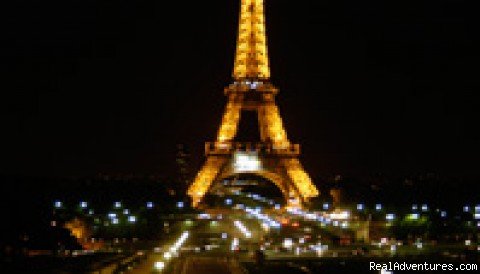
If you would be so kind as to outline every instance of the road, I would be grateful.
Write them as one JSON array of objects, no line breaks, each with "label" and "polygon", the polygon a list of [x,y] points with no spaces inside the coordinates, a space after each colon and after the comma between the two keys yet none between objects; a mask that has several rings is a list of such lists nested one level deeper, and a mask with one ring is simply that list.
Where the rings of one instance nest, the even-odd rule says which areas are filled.
[{"label": "road", "polygon": [[[233,224],[234,219],[227,216],[220,219],[195,220],[193,225],[189,230],[190,234],[188,239],[182,247],[184,250],[176,257],[166,260],[162,253],[155,253],[151,252],[146,260],[127,273],[136,274],[153,273],[155,262],[164,261],[166,266],[162,273],[175,274],[208,274],[224,274],[240,274],[244,273],[241,268],[230,249],[233,238],[238,238],[243,250],[253,242],[258,241],[262,234],[257,231],[253,232],[251,238],[247,239]],[[168,250],[169,245],[165,245],[162,250]]]}]

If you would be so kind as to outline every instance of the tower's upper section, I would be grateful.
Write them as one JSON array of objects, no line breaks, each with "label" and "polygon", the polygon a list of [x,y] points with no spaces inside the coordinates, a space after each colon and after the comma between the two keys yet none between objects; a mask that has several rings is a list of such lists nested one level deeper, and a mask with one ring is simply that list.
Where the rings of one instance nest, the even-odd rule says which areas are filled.
[{"label": "tower's upper section", "polygon": [[268,80],[270,77],[270,71],[267,50],[267,45],[265,28],[264,9],[263,0],[241,0],[239,27],[235,59],[234,63],[233,78],[236,80],[242,80],[246,79],[251,80]]}]

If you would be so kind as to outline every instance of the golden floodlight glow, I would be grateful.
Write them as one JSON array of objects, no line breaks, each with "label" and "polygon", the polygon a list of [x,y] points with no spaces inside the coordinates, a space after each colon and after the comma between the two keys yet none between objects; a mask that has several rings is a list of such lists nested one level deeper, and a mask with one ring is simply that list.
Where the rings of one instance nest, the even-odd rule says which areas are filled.
[{"label": "golden floodlight glow", "polygon": [[[252,173],[272,182],[279,188],[290,206],[298,208],[311,197],[318,196],[319,192],[297,158],[301,150],[298,144],[291,144],[287,136],[279,110],[275,102],[275,96],[278,91],[269,81],[270,71],[267,50],[267,40],[265,30],[264,7],[263,0],[241,0],[239,28],[233,73],[234,82],[225,89],[228,100],[215,143],[206,143],[205,151],[207,159],[204,165],[198,173],[188,190],[188,194],[192,199],[192,205],[196,208],[213,183],[225,178],[241,173]],[[260,136],[260,143],[245,143],[235,142],[242,111],[253,111],[257,112]]]},{"label": "golden floodlight glow", "polygon": [[223,116],[222,121],[217,138],[220,143],[223,143],[228,141],[232,141],[236,134],[237,130],[238,123],[240,118],[241,105],[232,100],[228,102]]},{"label": "golden floodlight glow", "polygon": [[263,7],[263,0],[242,0],[241,3],[239,28],[233,75],[234,79],[239,80],[247,78],[250,79],[268,79],[270,76],[269,61],[268,61],[265,23]]}]

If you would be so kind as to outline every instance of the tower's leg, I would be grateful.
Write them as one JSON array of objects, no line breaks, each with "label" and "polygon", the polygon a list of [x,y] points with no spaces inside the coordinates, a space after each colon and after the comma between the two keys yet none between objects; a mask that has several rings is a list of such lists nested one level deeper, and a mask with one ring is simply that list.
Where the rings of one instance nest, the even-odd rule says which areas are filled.
[{"label": "tower's leg", "polygon": [[193,183],[188,190],[188,194],[192,199],[192,206],[195,208],[202,199],[208,190],[218,174],[220,170],[227,160],[228,159],[213,156],[209,156],[201,170],[198,173]]},{"label": "tower's leg", "polygon": [[235,97],[238,95],[230,95],[231,97],[228,102],[223,116],[220,128],[218,134],[217,141],[221,142],[225,142],[232,141],[236,134],[241,113],[241,107],[242,107],[241,103],[238,103]]},{"label": "tower's leg", "polygon": [[262,141],[272,141],[275,146],[284,147],[289,145],[289,143],[278,108],[273,102],[269,102],[269,103],[259,108],[258,113],[259,122]]},{"label": "tower's leg", "polygon": [[283,164],[285,167],[289,178],[294,185],[296,189],[298,189],[300,195],[305,201],[309,198],[318,196],[319,194],[318,190],[312,182],[310,177],[305,171],[298,158],[294,158],[282,159]]}]

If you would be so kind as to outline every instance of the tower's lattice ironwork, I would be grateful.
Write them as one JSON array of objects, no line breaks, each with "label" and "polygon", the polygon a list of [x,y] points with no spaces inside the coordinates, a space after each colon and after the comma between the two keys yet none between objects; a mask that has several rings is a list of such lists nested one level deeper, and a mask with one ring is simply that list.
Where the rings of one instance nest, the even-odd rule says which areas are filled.
[{"label": "tower's lattice ironwork", "polygon": [[[213,184],[227,177],[241,173],[251,173],[265,178],[274,183],[282,192],[287,201],[289,206],[301,207],[309,198],[318,196],[319,192],[302,166],[298,158],[300,151],[299,144],[291,144],[287,136],[275,99],[278,89],[270,83],[270,72],[267,49],[263,0],[241,0],[239,28],[233,73],[233,83],[223,89],[228,100],[218,133],[216,141],[205,145],[206,162],[196,176],[188,191],[188,195],[192,198],[193,206],[197,206]],[[260,137],[259,142],[245,143],[235,142],[235,138],[241,117],[242,111],[255,111],[258,117]]]}]

